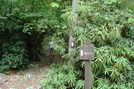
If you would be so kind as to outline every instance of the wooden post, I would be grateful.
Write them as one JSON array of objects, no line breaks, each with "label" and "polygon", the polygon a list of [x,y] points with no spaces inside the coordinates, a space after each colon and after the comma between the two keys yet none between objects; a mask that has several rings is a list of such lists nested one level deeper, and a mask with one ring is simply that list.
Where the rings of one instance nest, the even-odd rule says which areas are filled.
[{"label": "wooden post", "polygon": [[[91,74],[91,60],[87,61],[85,61],[85,89],[91,89],[91,79],[92,81]],[[92,44],[87,40],[86,39],[86,44],[87,46]]]},{"label": "wooden post", "polygon": [[91,89],[92,78],[91,77],[91,61],[85,61],[85,89]]},{"label": "wooden post", "polygon": [[85,89],[91,89],[92,82],[91,71],[91,60],[94,60],[94,46],[92,46],[89,40],[86,40],[86,45],[85,46],[81,46],[80,49],[80,59],[85,61]]}]

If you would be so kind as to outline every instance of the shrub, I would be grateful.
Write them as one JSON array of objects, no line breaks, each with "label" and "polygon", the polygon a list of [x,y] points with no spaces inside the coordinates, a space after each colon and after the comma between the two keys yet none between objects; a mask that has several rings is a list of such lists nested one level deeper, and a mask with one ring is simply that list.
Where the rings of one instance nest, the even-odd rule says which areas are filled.
[{"label": "shrub", "polygon": [[10,69],[16,69],[23,70],[27,68],[28,68],[28,64],[29,62],[28,57],[26,53],[27,52],[25,46],[25,42],[21,41],[17,41],[16,43],[8,42],[9,43],[4,43],[3,46],[3,52],[2,59],[0,61],[1,66],[0,67],[0,72],[6,71]]}]

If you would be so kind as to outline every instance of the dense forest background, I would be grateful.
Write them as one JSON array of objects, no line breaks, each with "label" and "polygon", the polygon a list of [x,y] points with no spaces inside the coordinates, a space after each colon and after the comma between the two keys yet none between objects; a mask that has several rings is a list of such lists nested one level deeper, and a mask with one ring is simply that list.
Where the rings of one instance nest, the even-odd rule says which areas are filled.
[{"label": "dense forest background", "polygon": [[[53,64],[48,76],[48,78],[41,82],[44,86],[45,89],[84,89],[84,62],[79,61],[79,47],[84,44],[85,40],[88,38],[95,47],[95,61],[92,62],[92,85],[93,89],[133,89],[134,85],[134,5],[134,0],[75,0],[77,5],[76,13],[78,14],[78,19],[75,21],[73,19],[72,0],[0,0],[0,50],[0,72],[9,71],[7,70],[13,69],[24,70],[28,68],[31,61],[40,61],[43,53],[43,46],[47,44],[51,39],[56,43],[55,48],[56,53],[62,56],[61,62],[57,64]],[[76,48],[73,53],[68,52],[69,38],[69,33],[71,29],[73,35],[76,39]],[[70,59],[70,54],[73,59],[68,65],[68,62]],[[77,24],[74,26],[73,24]]]}]

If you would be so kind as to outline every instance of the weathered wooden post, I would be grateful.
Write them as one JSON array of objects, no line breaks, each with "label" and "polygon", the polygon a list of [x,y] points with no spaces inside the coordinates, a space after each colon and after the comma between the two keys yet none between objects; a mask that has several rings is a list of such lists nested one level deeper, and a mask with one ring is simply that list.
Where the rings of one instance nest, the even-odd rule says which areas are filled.
[{"label": "weathered wooden post", "polygon": [[86,40],[86,45],[85,46],[81,46],[80,49],[80,60],[84,60],[85,62],[85,89],[91,89],[91,84],[92,86],[91,82],[92,84],[91,70],[91,61],[94,60],[94,46],[92,45],[91,44],[89,40]]}]

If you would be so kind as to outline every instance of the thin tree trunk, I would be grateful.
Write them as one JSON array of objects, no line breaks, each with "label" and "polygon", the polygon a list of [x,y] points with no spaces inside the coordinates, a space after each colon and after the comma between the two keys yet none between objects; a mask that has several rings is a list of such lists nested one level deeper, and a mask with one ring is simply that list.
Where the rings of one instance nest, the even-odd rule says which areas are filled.
[{"label": "thin tree trunk", "polygon": [[[76,42],[76,38],[74,37],[73,36],[73,29],[76,28],[77,25],[76,24],[78,19],[78,15],[76,11],[77,11],[77,0],[72,0],[72,10],[73,14],[72,19],[73,19],[72,26],[70,29],[69,38],[69,50],[68,48],[69,53],[70,53],[76,49],[76,45],[72,48],[71,46],[71,42],[74,41],[76,43],[75,40]],[[70,55],[70,61],[72,59]]]}]

